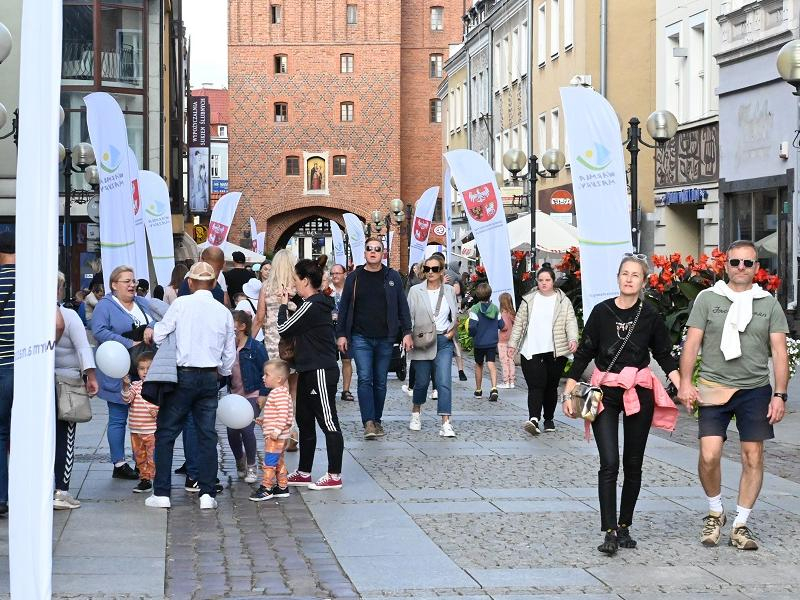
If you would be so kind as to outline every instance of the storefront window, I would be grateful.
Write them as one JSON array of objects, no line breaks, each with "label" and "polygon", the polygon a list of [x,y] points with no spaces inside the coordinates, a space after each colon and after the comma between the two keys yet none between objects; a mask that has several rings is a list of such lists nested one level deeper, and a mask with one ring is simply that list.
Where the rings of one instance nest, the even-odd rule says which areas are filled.
[{"label": "storefront window", "polygon": [[778,271],[778,218],[779,190],[765,190],[751,193],[734,194],[728,197],[729,215],[729,240],[745,239],[754,241],[758,249],[759,260],[762,267],[770,271]]}]

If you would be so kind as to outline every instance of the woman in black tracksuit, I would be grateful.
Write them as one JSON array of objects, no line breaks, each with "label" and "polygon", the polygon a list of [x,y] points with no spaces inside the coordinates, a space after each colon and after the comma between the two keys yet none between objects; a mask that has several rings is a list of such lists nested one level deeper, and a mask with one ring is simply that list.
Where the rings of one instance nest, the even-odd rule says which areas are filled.
[{"label": "woman in black tracksuit", "polygon": [[[317,490],[338,489],[342,486],[341,469],[344,444],[335,404],[339,374],[337,349],[332,318],[334,303],[333,299],[319,292],[323,275],[323,265],[319,262],[304,258],[296,264],[294,278],[297,293],[303,301],[292,315],[288,314],[288,290],[283,290],[278,315],[278,332],[281,337],[294,339],[295,349],[295,369],[299,374],[295,417],[299,430],[300,454],[298,470],[289,475],[289,485],[304,486]],[[314,483],[311,476],[316,445],[315,419],[325,434],[328,459],[328,469],[326,474]]]}]

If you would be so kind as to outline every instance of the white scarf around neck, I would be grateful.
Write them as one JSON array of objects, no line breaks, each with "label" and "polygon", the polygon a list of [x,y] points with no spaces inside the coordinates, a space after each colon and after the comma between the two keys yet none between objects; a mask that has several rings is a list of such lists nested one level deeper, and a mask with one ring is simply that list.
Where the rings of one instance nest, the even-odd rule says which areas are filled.
[{"label": "white scarf around neck", "polygon": [[739,334],[743,332],[752,319],[752,306],[753,300],[772,295],[754,283],[749,290],[741,292],[735,292],[722,280],[716,282],[710,290],[719,295],[727,298],[732,302],[725,320],[720,344],[720,348],[726,360],[731,360],[742,356]]}]

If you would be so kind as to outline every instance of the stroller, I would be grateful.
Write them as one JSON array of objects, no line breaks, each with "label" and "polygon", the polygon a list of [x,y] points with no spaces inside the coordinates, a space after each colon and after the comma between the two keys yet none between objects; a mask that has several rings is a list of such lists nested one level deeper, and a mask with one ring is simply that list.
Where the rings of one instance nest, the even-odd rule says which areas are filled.
[{"label": "stroller", "polygon": [[406,379],[407,373],[407,366],[406,353],[402,345],[402,335],[399,335],[394,342],[392,349],[392,355],[388,370],[395,372],[398,380],[403,381]]}]

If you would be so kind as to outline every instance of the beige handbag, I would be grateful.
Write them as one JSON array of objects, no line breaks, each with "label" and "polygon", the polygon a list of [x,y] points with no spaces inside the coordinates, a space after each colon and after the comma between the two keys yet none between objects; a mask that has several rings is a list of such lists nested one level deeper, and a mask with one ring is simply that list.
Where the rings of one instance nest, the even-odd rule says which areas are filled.
[{"label": "beige handbag", "polygon": [[698,378],[697,386],[699,394],[699,406],[720,406],[726,404],[735,393],[740,390],[735,388],[709,381],[702,378]]},{"label": "beige handbag", "polygon": [[58,419],[64,421],[77,423],[81,423],[90,421],[92,417],[90,397],[81,378],[71,378],[56,374],[57,414]]}]

